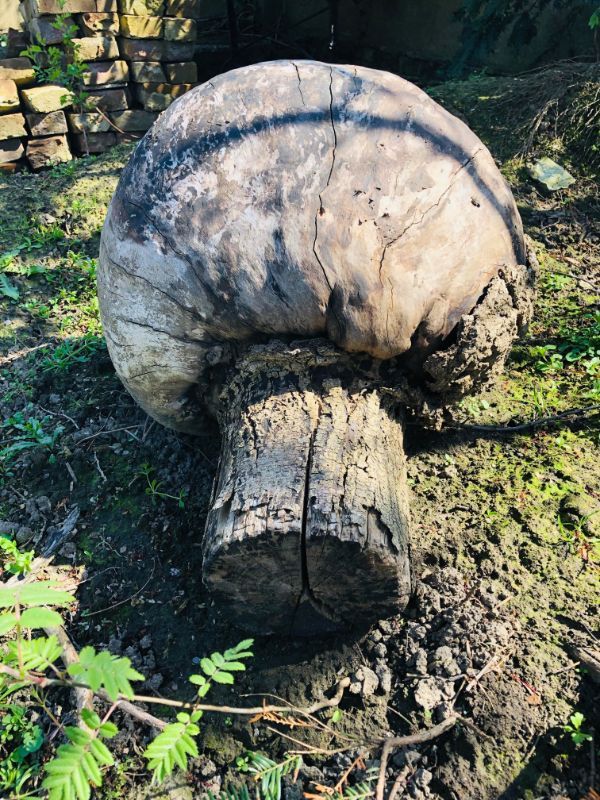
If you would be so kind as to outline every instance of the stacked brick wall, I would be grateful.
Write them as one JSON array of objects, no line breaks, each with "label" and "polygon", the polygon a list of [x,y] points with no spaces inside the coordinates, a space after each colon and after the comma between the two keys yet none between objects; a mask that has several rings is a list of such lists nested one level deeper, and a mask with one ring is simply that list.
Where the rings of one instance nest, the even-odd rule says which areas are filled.
[{"label": "stacked brick wall", "polygon": [[220,0],[65,0],[23,0],[21,8],[29,41],[62,47],[64,34],[55,27],[58,15],[67,15],[66,24],[77,26],[76,44],[79,59],[85,63],[84,85],[89,102],[84,111],[73,109],[67,89],[61,86],[37,85],[32,62],[27,58],[11,53],[12,57],[0,60],[0,169],[11,171],[24,167],[35,170],[72,159],[73,155],[101,152],[121,141],[139,138],[170,103],[216,71],[214,66],[227,52],[227,44],[207,33],[225,6]]}]

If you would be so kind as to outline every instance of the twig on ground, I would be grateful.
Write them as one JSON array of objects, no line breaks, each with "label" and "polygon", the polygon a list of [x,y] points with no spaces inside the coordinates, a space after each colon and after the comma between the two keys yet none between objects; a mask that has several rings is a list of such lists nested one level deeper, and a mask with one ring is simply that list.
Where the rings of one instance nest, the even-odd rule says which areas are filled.
[{"label": "twig on ground", "polygon": [[[131,698],[134,702],[161,705],[174,708],[191,709],[233,715],[252,716],[264,711],[269,711],[283,713],[290,711],[300,714],[307,715],[313,714],[320,710],[338,705],[343,695],[345,688],[350,684],[350,680],[347,676],[338,682],[335,695],[331,698],[318,702],[307,708],[284,706],[236,707],[182,701],[152,696],[140,695],[135,695]],[[88,686],[79,682],[60,678],[50,678],[32,673],[26,673],[25,678],[37,688],[45,688],[51,686],[63,686],[67,688],[81,688],[89,690]],[[23,675],[16,669],[0,663],[0,673],[6,674],[19,680],[23,680]],[[119,694],[118,700],[120,708],[128,713],[129,703],[129,698]],[[103,690],[93,691],[94,695],[107,702],[114,702]]]},{"label": "twig on ground", "polygon": [[[56,628],[45,628],[44,631],[48,637],[54,635],[57,639],[62,649],[61,661],[63,661],[65,668],[79,661],[77,652],[64,628],[61,626]],[[81,712],[85,708],[93,710],[93,693],[91,689],[79,687],[73,687],[73,692],[76,700],[75,704],[78,718],[81,716]]]},{"label": "twig on ground", "polygon": [[464,684],[459,689],[455,697],[454,702],[456,701],[463,690],[469,693],[473,691],[476,686],[484,676],[490,672],[498,671],[499,667],[498,661],[499,662],[503,654],[501,653],[497,653],[488,661],[472,679],[467,678]]},{"label": "twig on ground", "polygon": [[478,432],[494,432],[506,434],[511,434],[520,432],[551,424],[556,424],[571,417],[580,417],[594,414],[600,410],[600,405],[592,405],[587,407],[571,409],[555,415],[544,417],[514,425],[486,425],[462,424],[453,424],[445,426],[448,429]]},{"label": "twig on ground", "polygon": [[38,406],[39,409],[45,413],[50,414],[48,415],[54,416],[61,417],[67,420],[78,430],[80,429],[78,424],[68,415],[61,412],[54,412],[41,406]]},{"label": "twig on ground", "polygon": [[40,349],[46,348],[50,346],[49,342],[32,347],[24,349],[0,358],[0,366],[10,363],[18,358],[25,357],[31,353]]},{"label": "twig on ground", "polygon": [[[78,480],[71,466],[68,461],[67,463],[65,460],[65,466],[74,484],[78,483]],[[72,490],[72,485],[71,488]]]},{"label": "twig on ground", "polygon": [[407,765],[397,775],[389,795],[388,800],[394,800],[398,796],[399,792],[405,788],[409,778],[411,771],[411,767]]},{"label": "twig on ground", "polygon": [[127,700],[119,700],[117,703],[117,708],[128,715],[146,724],[159,730],[164,729],[168,723],[143,710]]},{"label": "twig on ground", "polygon": [[128,432],[132,430],[140,427],[140,424],[136,425],[108,430],[102,430],[83,438],[78,441],[79,445],[103,435],[109,435],[114,433],[126,431]]},{"label": "twig on ground", "polygon": [[389,737],[385,739],[383,743],[378,781],[375,796],[377,800],[384,800],[386,770],[389,758],[392,750],[422,744],[434,740],[448,731],[453,727],[459,719],[458,715],[454,715],[428,730],[424,730],[415,734],[399,737]]},{"label": "twig on ground", "polygon": [[103,482],[107,482],[107,478],[101,467],[96,451],[94,449],[93,454],[93,456],[96,467],[99,474]]},{"label": "twig on ground", "polygon": [[151,573],[146,582],[137,591],[125,598],[112,604],[107,607],[87,613],[84,615],[86,619],[92,616],[109,611],[131,601],[133,599],[141,594],[152,580],[153,579],[156,565],[156,558],[153,562]]}]

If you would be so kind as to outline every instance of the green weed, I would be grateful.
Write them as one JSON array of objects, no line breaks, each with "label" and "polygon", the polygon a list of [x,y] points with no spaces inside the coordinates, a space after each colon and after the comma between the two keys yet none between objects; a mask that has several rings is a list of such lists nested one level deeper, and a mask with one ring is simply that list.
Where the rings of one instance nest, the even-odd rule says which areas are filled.
[{"label": "green weed", "polygon": [[9,703],[0,705],[0,792],[10,792],[10,797],[16,799],[27,796],[23,791],[26,783],[30,781],[40,770],[39,759],[39,752],[44,742],[44,735],[41,727],[32,721],[30,710],[22,705]]},{"label": "green weed", "polygon": [[48,415],[41,420],[33,417],[26,417],[23,412],[17,412],[14,416],[10,417],[0,424],[0,430],[6,431],[8,438],[3,441],[4,446],[0,448],[0,470],[6,469],[18,454],[26,450],[37,448],[49,451],[50,455],[49,461],[53,462],[55,458],[53,452],[59,438],[64,431],[64,426],[58,424],[50,433],[46,426],[51,419]]},{"label": "green weed", "polygon": [[162,482],[156,479],[151,477],[155,469],[147,463],[142,463],[138,474],[146,479],[147,485],[144,492],[151,497],[153,502],[158,498],[175,500],[182,510],[185,506],[185,500],[187,496],[186,490],[181,489],[177,495],[170,494],[161,490]]},{"label": "green weed", "polygon": [[66,339],[41,359],[40,365],[42,370],[46,372],[55,371],[65,371],[76,365],[88,362],[104,345],[103,340],[95,334],[89,333],[77,339]]},{"label": "green weed", "polygon": [[590,733],[583,731],[582,726],[585,721],[584,715],[580,712],[577,712],[570,716],[568,724],[562,726],[564,731],[570,734],[571,739],[576,746],[580,746],[584,742],[592,740],[592,736]]}]

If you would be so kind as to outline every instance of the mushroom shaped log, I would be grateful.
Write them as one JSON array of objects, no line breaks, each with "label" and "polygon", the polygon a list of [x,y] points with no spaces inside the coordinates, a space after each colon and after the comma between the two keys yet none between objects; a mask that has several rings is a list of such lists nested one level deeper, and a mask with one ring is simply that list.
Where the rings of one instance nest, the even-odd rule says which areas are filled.
[{"label": "mushroom shaped log", "polygon": [[113,196],[102,235],[98,285],[102,317],[111,358],[127,389],[147,412],[166,426],[194,433],[207,410],[218,417],[222,435],[220,460],[203,542],[203,578],[221,606],[246,626],[257,630],[305,633],[332,630],[390,615],[405,605],[410,594],[409,506],[402,424],[407,405],[423,413],[477,388],[502,366],[512,341],[531,312],[531,273],[516,205],[488,150],[468,128],[413,85],[394,75],[370,69],[305,61],[276,61],[231,71],[193,90],[175,102],[137,146]]}]

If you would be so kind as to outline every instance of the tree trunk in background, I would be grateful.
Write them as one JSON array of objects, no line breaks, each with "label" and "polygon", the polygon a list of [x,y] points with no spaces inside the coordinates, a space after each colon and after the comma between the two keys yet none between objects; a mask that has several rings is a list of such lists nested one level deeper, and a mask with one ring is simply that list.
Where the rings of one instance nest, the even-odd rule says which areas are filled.
[{"label": "tree trunk in background", "polygon": [[410,590],[408,542],[408,498],[402,424],[376,391],[358,387],[344,388],[338,379],[293,372],[279,364],[253,362],[242,364],[221,395],[219,412],[222,435],[220,463],[204,540],[204,579],[220,607],[242,626],[256,631],[301,634],[326,632],[364,624],[393,613],[406,605]]}]

